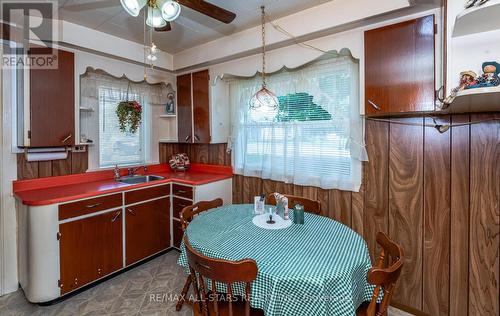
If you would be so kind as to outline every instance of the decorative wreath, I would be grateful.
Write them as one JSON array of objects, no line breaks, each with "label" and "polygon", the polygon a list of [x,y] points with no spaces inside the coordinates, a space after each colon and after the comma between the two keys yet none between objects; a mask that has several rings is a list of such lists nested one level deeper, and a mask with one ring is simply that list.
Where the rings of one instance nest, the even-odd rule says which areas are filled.
[{"label": "decorative wreath", "polygon": [[142,106],[136,101],[122,101],[117,105],[116,113],[118,117],[119,123],[119,127],[121,132],[127,132],[135,134],[141,123],[142,110]]}]

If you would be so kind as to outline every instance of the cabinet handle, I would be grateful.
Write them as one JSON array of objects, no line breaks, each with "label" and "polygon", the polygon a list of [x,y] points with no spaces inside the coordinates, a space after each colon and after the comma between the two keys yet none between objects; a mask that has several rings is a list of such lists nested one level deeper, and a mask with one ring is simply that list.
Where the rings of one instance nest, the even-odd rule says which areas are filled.
[{"label": "cabinet handle", "polygon": [[101,275],[102,273],[102,271],[99,267],[97,270],[98,275]]},{"label": "cabinet handle", "polygon": [[78,280],[79,279],[75,278],[74,283],[74,285],[78,285]]},{"label": "cabinet handle", "polygon": [[195,133],[194,137],[195,141],[200,141],[200,139]]},{"label": "cabinet handle", "polygon": [[135,216],[136,215],[135,211],[131,210],[133,209],[128,208],[127,210],[131,215]]},{"label": "cabinet handle", "polygon": [[72,134],[70,134],[60,142],[64,143],[69,140],[72,136]]},{"label": "cabinet handle", "polygon": [[370,100],[368,100],[368,103],[374,108],[379,111],[382,109],[376,104],[372,101]]},{"label": "cabinet handle", "polygon": [[121,214],[121,211],[118,211],[113,217],[111,220],[111,222],[115,222]]},{"label": "cabinet handle", "polygon": [[177,190],[177,192],[183,194],[187,192],[184,190]]},{"label": "cabinet handle", "polygon": [[102,203],[95,203],[97,204],[86,205],[86,208],[94,208],[98,206],[102,205]]},{"label": "cabinet handle", "polygon": [[189,135],[185,137],[185,140],[186,142],[189,141],[189,140],[191,136]]}]

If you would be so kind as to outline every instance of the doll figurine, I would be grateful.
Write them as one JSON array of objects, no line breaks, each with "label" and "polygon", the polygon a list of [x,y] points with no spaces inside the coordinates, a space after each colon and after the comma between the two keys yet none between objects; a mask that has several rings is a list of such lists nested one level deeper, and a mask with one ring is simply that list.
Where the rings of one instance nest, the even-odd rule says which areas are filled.
[{"label": "doll figurine", "polygon": [[477,75],[474,71],[468,70],[470,71],[464,71],[460,73],[460,85],[451,90],[451,95],[446,98],[443,102],[445,104],[451,104],[455,98],[457,93],[472,86],[477,84],[477,83],[476,79]]},{"label": "doll figurine", "polygon": [[500,68],[500,64],[496,62],[484,62],[482,66],[483,72],[482,76],[477,77],[477,83],[469,86],[468,88],[494,87],[500,85],[500,79],[499,74]]}]

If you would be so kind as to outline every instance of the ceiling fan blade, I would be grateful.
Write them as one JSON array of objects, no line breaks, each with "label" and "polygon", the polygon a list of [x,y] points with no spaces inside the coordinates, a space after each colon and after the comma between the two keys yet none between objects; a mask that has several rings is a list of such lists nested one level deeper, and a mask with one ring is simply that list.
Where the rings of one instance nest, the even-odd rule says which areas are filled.
[{"label": "ceiling fan blade", "polygon": [[104,1],[100,0],[102,1],[97,1],[79,4],[70,5],[66,6],[62,5],[61,9],[74,12],[93,10],[100,9],[115,7],[120,6],[120,2],[118,0],[108,1]]},{"label": "ceiling fan blade", "polygon": [[232,22],[236,18],[236,14],[215,5],[202,0],[177,0],[179,4],[180,4],[194,10],[211,17],[224,23],[228,24]]},{"label": "ceiling fan blade", "polygon": [[171,31],[172,27],[171,28],[171,24],[172,23],[168,22],[167,23],[164,27],[159,28],[155,28],[153,29],[157,32],[162,32]]}]

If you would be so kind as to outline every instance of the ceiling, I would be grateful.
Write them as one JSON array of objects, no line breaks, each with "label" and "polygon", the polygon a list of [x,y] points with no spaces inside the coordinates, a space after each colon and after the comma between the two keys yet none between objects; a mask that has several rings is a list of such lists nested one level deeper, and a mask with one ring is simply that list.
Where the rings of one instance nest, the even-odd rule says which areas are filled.
[{"label": "ceiling", "polygon": [[[155,33],[152,38],[160,49],[172,54],[240,31],[260,24],[260,5],[265,4],[267,13],[274,19],[298,12],[302,10],[328,2],[333,0],[207,0],[211,3],[236,13],[237,17],[231,24],[227,25],[183,6],[180,17],[174,21],[170,32]],[[144,8],[139,17],[133,17],[127,14],[122,8],[119,0],[59,0],[59,19],[77,24],[119,37],[140,43],[144,43]]]}]

